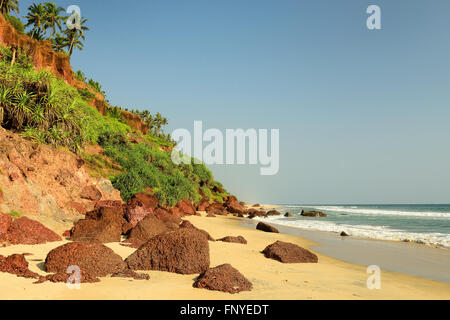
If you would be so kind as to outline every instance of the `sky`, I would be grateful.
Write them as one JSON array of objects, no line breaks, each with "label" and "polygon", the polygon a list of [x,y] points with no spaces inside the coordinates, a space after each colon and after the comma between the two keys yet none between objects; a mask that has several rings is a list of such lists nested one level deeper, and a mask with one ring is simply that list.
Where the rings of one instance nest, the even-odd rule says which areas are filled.
[{"label": "sky", "polygon": [[[374,0],[304,0],[128,0],[91,0],[69,1],[55,0],[61,6],[78,5],[88,21],[89,29],[84,50],[75,52],[72,58],[73,67],[100,82],[113,105],[160,112],[169,119],[168,133],[179,128],[193,129],[194,121],[201,120],[205,128],[231,129],[244,128],[280,129],[280,170],[276,176],[260,176],[260,166],[211,166],[214,176],[232,193],[248,203],[294,204],[361,204],[450,203],[450,0],[398,0],[394,1]],[[368,30],[366,9],[369,5],[377,5],[381,8],[382,30]],[[32,1],[20,0],[22,16]]]}]

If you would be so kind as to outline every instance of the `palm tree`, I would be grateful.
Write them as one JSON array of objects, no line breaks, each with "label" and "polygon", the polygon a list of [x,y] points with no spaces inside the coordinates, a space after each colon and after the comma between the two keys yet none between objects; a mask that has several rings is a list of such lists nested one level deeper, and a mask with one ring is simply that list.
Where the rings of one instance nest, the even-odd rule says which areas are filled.
[{"label": "palm tree", "polygon": [[0,12],[4,15],[9,15],[12,10],[18,14],[19,13],[19,9],[18,0],[0,0]]},{"label": "palm tree", "polygon": [[38,4],[34,4],[32,5],[28,8],[29,12],[27,16],[24,16],[27,20],[26,28],[32,26],[32,31],[30,35],[31,37],[35,38],[36,32],[40,35],[42,31],[43,32],[45,33],[47,27],[46,24],[46,10],[44,6],[40,3]]},{"label": "palm tree", "polygon": [[68,46],[68,43],[67,38],[58,33],[57,33],[53,39],[51,39],[52,46],[55,51],[58,52],[63,52],[66,47]]},{"label": "palm tree", "polygon": [[85,36],[84,31],[89,31],[89,28],[84,25],[88,20],[89,19],[83,19],[83,17],[80,21],[80,28],[66,29],[64,33],[68,42],[69,52],[69,56],[71,56],[73,52],[74,49],[78,49],[81,50],[85,47],[81,40],[85,40]]},{"label": "palm tree", "polygon": [[65,17],[60,14],[66,11],[61,7],[56,7],[56,4],[48,2],[44,4],[45,12],[46,12],[45,17],[45,23],[44,21],[45,28],[49,28],[50,30],[50,40],[56,32],[56,27],[58,27],[60,31],[61,29],[61,22],[65,19],[63,18]]}]

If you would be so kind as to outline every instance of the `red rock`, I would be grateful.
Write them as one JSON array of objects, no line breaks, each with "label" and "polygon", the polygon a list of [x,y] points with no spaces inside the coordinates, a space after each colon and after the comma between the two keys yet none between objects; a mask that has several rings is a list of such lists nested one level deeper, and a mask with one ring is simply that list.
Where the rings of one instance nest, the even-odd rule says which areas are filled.
[{"label": "red rock", "polygon": [[228,211],[229,212],[235,214],[239,214],[243,215],[247,212],[246,208],[239,203],[236,197],[232,196],[231,196],[227,202],[225,204]]},{"label": "red rock", "polygon": [[111,277],[127,278],[131,278],[137,280],[149,280],[150,278],[150,276],[146,274],[138,273],[135,272],[135,271],[128,269],[124,270],[126,271],[119,272],[112,275]]},{"label": "red rock", "polygon": [[302,210],[301,216],[310,217],[327,217],[327,215],[321,212],[314,211],[310,211]]},{"label": "red rock", "polygon": [[100,207],[86,214],[86,218],[77,222],[71,232],[71,241],[90,242],[96,242],[105,243],[120,242],[122,234],[128,229],[128,225],[123,216],[123,209],[121,205],[120,207]]},{"label": "red rock", "polygon": [[169,231],[166,225],[154,215],[147,215],[143,220],[138,223],[136,227],[131,230],[129,237],[126,241],[126,243],[130,243],[132,247],[136,248],[140,246],[154,237],[158,235],[163,234]]},{"label": "red rock", "polygon": [[[72,274],[64,273],[58,273],[54,274],[45,276],[40,276],[38,281],[33,283],[35,284],[39,284],[49,281],[47,282],[58,283],[67,283]],[[80,278],[80,282],[83,283],[96,283],[101,282],[99,278],[90,274],[86,272],[81,271]]]},{"label": "red rock", "polygon": [[210,261],[209,252],[209,245],[207,239],[199,231],[192,229],[183,229],[169,233],[156,236],[142,246],[125,260],[131,270],[156,270],[184,274],[196,274],[204,272],[209,268]]},{"label": "red rock", "polygon": [[89,186],[87,186],[83,188],[80,194],[80,198],[93,201],[97,201],[101,200],[102,196],[102,194],[98,188],[93,185]]},{"label": "red rock", "polygon": [[69,207],[70,207],[78,212],[78,213],[83,215],[86,214],[87,210],[85,205],[81,203],[72,201],[72,202],[69,203]]},{"label": "red rock", "polygon": [[0,240],[2,236],[2,235],[6,235],[8,231],[13,219],[12,218],[10,215],[2,214],[0,214]]},{"label": "red rock", "polygon": [[197,213],[195,208],[189,200],[185,200],[181,202],[180,202],[176,205],[177,209],[178,207],[183,214],[184,215],[196,215],[196,213]]},{"label": "red rock", "polygon": [[71,236],[71,230],[66,230],[62,235],[63,238],[70,238]]},{"label": "red rock", "polygon": [[118,255],[111,249],[102,244],[96,243],[86,243],[72,242],[59,247],[49,252],[46,259],[45,264],[46,271],[49,273],[60,273],[65,274],[69,266],[78,266],[83,274],[84,272],[95,277],[103,277],[123,271],[126,269],[126,265],[120,256]]},{"label": "red rock", "polygon": [[158,206],[159,202],[158,198],[150,193],[150,190],[149,192],[139,193],[133,196],[130,200],[127,205],[130,206],[138,206],[143,207],[147,209],[155,210]]},{"label": "red rock", "polygon": [[124,204],[122,201],[118,200],[104,200],[100,201],[97,201],[95,204],[95,209],[96,209],[104,207],[110,207],[119,208],[123,209]]},{"label": "red rock", "polygon": [[262,231],[270,233],[279,233],[279,231],[275,228],[267,224],[261,222],[257,225],[256,229]]},{"label": "red rock", "polygon": [[228,213],[228,212],[222,203],[213,203],[206,208],[206,212],[211,214],[220,215],[227,215]]},{"label": "red rock", "polygon": [[20,175],[16,172],[13,172],[9,174],[9,180],[12,182],[16,181],[20,179]]},{"label": "red rock", "polygon": [[227,292],[231,294],[235,294],[244,291],[251,291],[253,286],[251,282],[242,275],[239,271],[234,268],[229,264],[225,264],[208,270],[206,272],[199,276],[198,280],[195,282],[194,287],[217,291]]},{"label": "red rock", "polygon": [[267,216],[279,216],[282,214],[278,211],[276,210],[272,210],[268,212],[267,211]]},{"label": "red rock", "polygon": [[0,255],[0,272],[10,273],[19,276],[17,277],[32,278],[39,278],[39,275],[33,272],[28,269],[28,263],[26,260],[24,255],[15,254],[10,256],[6,258]]},{"label": "red rock", "polygon": [[198,211],[206,211],[206,210],[210,205],[209,201],[208,201],[204,199],[198,204],[198,205],[196,209]]},{"label": "red rock", "polygon": [[216,241],[232,243],[244,244],[247,244],[247,240],[241,236],[235,237],[228,236],[228,237],[223,238]]},{"label": "red rock", "polygon": [[263,252],[266,258],[274,259],[283,263],[318,263],[318,257],[314,254],[309,251],[294,244],[278,241],[277,242],[267,247]]},{"label": "red rock", "polygon": [[155,216],[165,224],[170,229],[177,229],[179,226],[181,222],[181,217],[176,210],[171,210],[172,214],[167,210],[159,208],[155,210]]},{"label": "red rock", "polygon": [[251,211],[251,214],[250,212],[248,218],[250,219],[254,219],[256,217],[260,217],[267,218],[267,216],[265,212],[264,211],[260,211],[254,210],[256,211]]},{"label": "red rock", "polygon": [[39,222],[32,220],[26,217],[21,217],[23,218],[16,219],[11,222],[8,232],[5,237],[5,241],[11,245],[16,245],[23,244],[27,245],[44,244],[48,242],[52,242],[61,241],[61,237],[54,232],[47,228]]},{"label": "red rock", "polygon": [[211,236],[207,231],[199,229],[193,225],[193,224],[188,221],[184,221],[184,219],[181,225],[180,224],[180,229],[192,229],[198,231],[203,235],[205,236],[208,241],[210,241],[214,242],[215,240],[215,239],[211,237]]},{"label": "red rock", "polygon": [[149,214],[153,214],[153,210],[149,208],[144,208],[146,207],[135,205],[128,205],[125,210],[125,216],[127,220],[131,225],[133,228]]}]

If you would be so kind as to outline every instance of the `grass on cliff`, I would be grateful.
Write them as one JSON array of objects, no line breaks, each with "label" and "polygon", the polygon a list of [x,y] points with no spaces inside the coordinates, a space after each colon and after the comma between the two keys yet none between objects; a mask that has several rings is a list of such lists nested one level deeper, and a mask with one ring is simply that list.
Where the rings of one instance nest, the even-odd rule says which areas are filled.
[{"label": "grass on cliff", "polygon": [[[202,193],[208,198],[221,202],[228,193],[213,191],[222,186],[215,181],[211,172],[203,165],[175,165],[170,158],[173,145],[164,135],[143,135],[136,132],[132,134],[139,139],[139,144],[129,141],[132,130],[124,121],[119,108],[110,108],[104,116],[87,103],[87,93],[76,89],[47,71],[35,71],[27,56],[18,53],[15,64],[11,67],[12,51],[3,47],[0,51],[0,126],[18,133],[29,140],[58,147],[64,147],[80,154],[87,163],[90,173],[111,179],[115,188],[121,191],[122,198],[127,201],[135,194],[151,187],[162,204],[172,206],[178,202],[188,199],[195,203],[200,202]],[[104,148],[104,156],[83,153],[83,147],[89,144],[98,144]],[[157,123],[159,130],[161,124]]]}]

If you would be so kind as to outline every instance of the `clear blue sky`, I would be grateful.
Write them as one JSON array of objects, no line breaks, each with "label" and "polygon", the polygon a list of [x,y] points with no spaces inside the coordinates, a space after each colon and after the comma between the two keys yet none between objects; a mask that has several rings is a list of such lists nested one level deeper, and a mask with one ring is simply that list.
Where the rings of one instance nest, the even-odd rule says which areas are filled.
[{"label": "clear blue sky", "polygon": [[[148,108],[153,112],[159,111],[170,119],[169,132],[177,128],[192,129],[194,120],[202,120],[207,128],[279,128],[281,138],[281,165],[279,174],[272,177],[259,177],[259,167],[233,166],[212,168],[215,175],[227,188],[245,201],[268,203],[450,203],[450,0],[389,0],[327,0],[218,0],[98,1],[79,1],[56,1],[60,6],[79,5],[89,25],[85,50],[74,54],[72,65],[102,83],[111,103],[125,107]],[[369,31],[366,27],[366,8],[373,3],[382,8],[382,31]],[[21,0],[22,16],[31,1]]]}]

